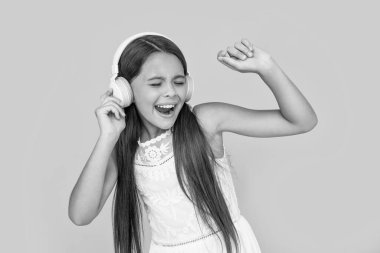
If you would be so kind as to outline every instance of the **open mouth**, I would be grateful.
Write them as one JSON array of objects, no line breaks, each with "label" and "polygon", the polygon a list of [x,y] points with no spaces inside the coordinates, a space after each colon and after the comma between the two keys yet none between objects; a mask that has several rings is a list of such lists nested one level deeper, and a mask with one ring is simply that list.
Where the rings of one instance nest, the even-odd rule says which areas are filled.
[{"label": "open mouth", "polygon": [[177,104],[173,106],[168,107],[170,106],[165,106],[161,107],[156,105],[154,106],[155,108],[160,114],[168,116],[168,115],[172,115],[173,114],[175,109],[177,105]]}]

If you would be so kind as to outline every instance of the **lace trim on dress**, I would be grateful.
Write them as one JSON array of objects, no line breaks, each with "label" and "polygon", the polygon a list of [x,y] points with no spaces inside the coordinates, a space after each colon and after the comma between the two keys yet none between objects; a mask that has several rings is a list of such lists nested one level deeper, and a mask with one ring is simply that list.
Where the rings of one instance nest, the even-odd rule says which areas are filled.
[{"label": "lace trim on dress", "polygon": [[168,142],[164,142],[167,140],[163,140],[160,144],[150,145],[147,147],[143,148],[139,148],[139,149],[136,154],[136,156],[135,163],[139,165],[146,165],[151,167],[155,166],[160,165],[170,158],[170,156],[173,156],[173,153],[171,145],[171,140],[168,140]]},{"label": "lace trim on dress", "polygon": [[159,141],[164,138],[170,134],[171,134],[171,129],[168,129],[167,131],[163,133],[156,137],[142,143],[141,141],[140,143],[140,138],[139,136],[138,143],[141,147],[145,147],[151,145],[149,144],[157,143],[155,142]]},{"label": "lace trim on dress", "polygon": [[155,167],[161,165],[165,163],[170,159],[174,157],[174,155],[171,156],[162,162],[158,164],[154,164],[148,165],[150,164],[143,164],[141,161],[140,159],[140,161],[135,163],[136,165],[148,167]]}]

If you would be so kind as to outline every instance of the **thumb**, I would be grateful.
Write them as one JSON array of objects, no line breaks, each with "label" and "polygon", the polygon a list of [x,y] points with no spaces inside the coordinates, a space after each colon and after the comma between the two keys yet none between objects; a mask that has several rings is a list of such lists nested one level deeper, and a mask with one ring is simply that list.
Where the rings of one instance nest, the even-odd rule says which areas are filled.
[{"label": "thumb", "polygon": [[220,50],[217,54],[217,55],[218,61],[220,57],[228,57],[229,55],[226,50]]},{"label": "thumb", "polygon": [[237,62],[235,61],[237,60],[235,60],[230,57],[218,57],[218,60],[223,63],[227,65],[229,65],[233,67],[236,67]]}]

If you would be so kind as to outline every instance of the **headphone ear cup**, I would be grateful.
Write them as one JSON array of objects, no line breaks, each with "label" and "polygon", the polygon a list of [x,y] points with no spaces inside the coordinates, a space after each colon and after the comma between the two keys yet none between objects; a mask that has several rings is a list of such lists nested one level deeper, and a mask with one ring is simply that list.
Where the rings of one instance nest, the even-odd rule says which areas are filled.
[{"label": "headphone ear cup", "polygon": [[188,87],[186,95],[185,102],[188,102],[191,98],[193,94],[194,90],[194,82],[191,76],[189,75],[186,76],[186,81],[188,85]]},{"label": "headphone ear cup", "polygon": [[132,89],[129,83],[125,78],[121,77],[117,77],[113,82],[111,79],[110,87],[113,91],[113,96],[121,100],[122,108],[128,107],[133,101],[133,94]]}]

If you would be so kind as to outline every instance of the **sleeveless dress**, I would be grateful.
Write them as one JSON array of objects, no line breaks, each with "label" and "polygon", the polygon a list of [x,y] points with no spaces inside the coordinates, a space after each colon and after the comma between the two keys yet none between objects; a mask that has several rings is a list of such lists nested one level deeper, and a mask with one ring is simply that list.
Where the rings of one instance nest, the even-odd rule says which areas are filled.
[{"label": "sleeveless dress", "polygon": [[[177,179],[173,154],[172,135],[171,129],[156,137],[143,143],[138,141],[139,146],[135,156],[135,174],[139,195],[147,212],[147,216],[152,233],[152,238],[149,253],[218,253],[227,252],[223,240],[223,235],[219,232],[213,232],[203,222],[193,204],[186,196],[181,189]],[[218,179],[221,184],[221,189],[225,199],[240,240],[240,253],[261,253],[260,247],[253,231],[248,222],[240,213],[231,174],[231,165],[224,146],[224,157],[217,159],[218,166],[216,166]],[[236,253],[233,243],[232,244],[232,250]]]}]

